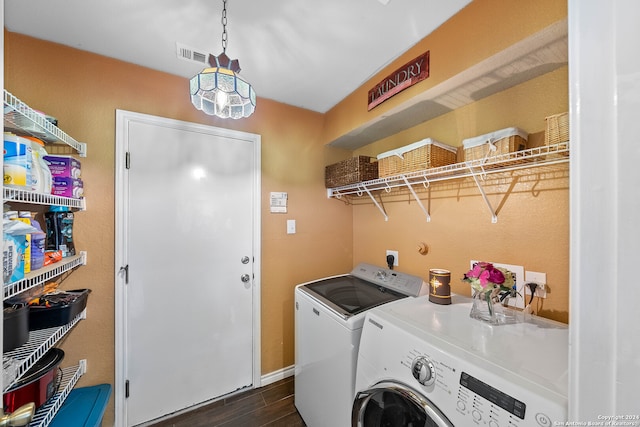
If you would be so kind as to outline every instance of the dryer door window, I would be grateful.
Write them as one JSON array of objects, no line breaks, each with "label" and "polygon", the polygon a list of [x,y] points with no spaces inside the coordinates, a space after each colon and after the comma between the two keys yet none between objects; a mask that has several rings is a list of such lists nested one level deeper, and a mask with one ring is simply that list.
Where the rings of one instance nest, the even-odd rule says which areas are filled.
[{"label": "dryer door window", "polygon": [[453,427],[453,425],[431,401],[425,397],[420,395],[413,390],[401,384],[395,383],[379,383],[374,388],[357,393],[352,412],[352,427]]}]

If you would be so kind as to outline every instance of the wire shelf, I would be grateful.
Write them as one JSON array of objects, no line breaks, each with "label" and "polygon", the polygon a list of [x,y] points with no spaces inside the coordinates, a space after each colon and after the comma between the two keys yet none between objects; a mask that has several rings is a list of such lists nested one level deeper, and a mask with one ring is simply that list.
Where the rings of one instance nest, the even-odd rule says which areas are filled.
[{"label": "wire shelf", "polygon": [[15,384],[21,377],[63,337],[81,320],[86,319],[86,307],[82,312],[75,317],[71,322],[63,326],[43,329],[29,332],[29,340],[23,345],[14,350],[3,353],[3,358],[16,360],[18,364],[16,378],[5,386],[5,391]]},{"label": "wire shelf", "polygon": [[569,141],[557,144],[534,148],[471,161],[397,175],[362,182],[334,188],[327,189],[329,197],[339,198],[346,195],[353,195],[362,196],[366,190],[373,191],[387,190],[392,188],[408,186],[406,180],[412,185],[419,185],[473,176],[479,173],[490,174],[520,169],[569,162]]},{"label": "wire shelf", "polygon": [[86,361],[82,359],[78,365],[62,369],[62,377],[59,389],[51,398],[47,403],[38,409],[28,427],[45,427],[49,425],[76,384],[81,376],[86,372]]},{"label": "wire shelf", "polygon": [[5,89],[4,92],[4,123],[5,131],[11,131],[20,134],[28,134],[49,143],[62,143],[71,147],[77,151],[81,157],[86,157],[86,143],[82,143],[77,141],[46,119],[44,115],[35,111]]},{"label": "wire shelf", "polygon": [[381,196],[397,188],[407,188],[425,215],[427,221],[431,220],[430,214],[418,196],[414,187],[421,186],[427,188],[433,183],[469,177],[473,178],[491,214],[493,224],[497,222],[497,215],[488,198],[483,188],[483,182],[489,174],[493,174],[565,163],[569,163],[569,141],[561,143],[543,146],[464,162],[361,182],[334,188],[327,188],[327,197],[339,199],[344,198],[347,202],[365,196],[376,206],[387,222],[388,216],[383,206],[374,198],[374,191]]},{"label": "wire shelf", "polygon": [[10,298],[35,287],[43,284],[47,281],[64,273],[71,270],[76,267],[86,264],[86,252],[82,250],[79,254],[71,257],[64,258],[60,261],[49,266],[44,267],[33,272],[26,274],[24,278],[18,281],[10,283],[4,286],[4,300]]},{"label": "wire shelf", "polygon": [[75,209],[84,210],[86,209],[86,203],[84,198],[77,199],[59,196],[51,194],[40,193],[18,188],[7,187],[3,187],[3,194],[4,202],[19,202],[43,205],[54,205],[63,206]]}]

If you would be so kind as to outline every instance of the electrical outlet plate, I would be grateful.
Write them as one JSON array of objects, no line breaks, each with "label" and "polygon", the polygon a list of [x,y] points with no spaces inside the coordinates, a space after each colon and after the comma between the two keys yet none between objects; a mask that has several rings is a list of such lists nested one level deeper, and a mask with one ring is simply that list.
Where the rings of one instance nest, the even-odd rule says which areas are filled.
[{"label": "electrical outlet plate", "polygon": [[[519,266],[495,262],[491,262],[494,266],[504,268],[510,271],[515,275],[514,280],[516,285],[516,289],[519,294],[514,297],[508,299],[508,306],[513,307],[520,308],[524,309],[525,305],[525,274],[523,266]],[[470,260],[470,269],[479,261],[475,260]]]},{"label": "electrical outlet plate", "polygon": [[[394,257],[394,266],[398,266],[399,264],[399,258],[398,251],[390,250],[386,250],[386,256],[393,255]],[[385,256],[385,261],[386,259],[386,257]]]},{"label": "electrical outlet plate", "polygon": [[[546,289],[547,291],[546,282],[546,273],[542,273],[529,271],[525,271],[525,283],[536,282],[538,285],[535,292],[535,296],[539,298],[546,298]],[[530,288],[527,286],[525,286],[525,295],[531,295]]]}]

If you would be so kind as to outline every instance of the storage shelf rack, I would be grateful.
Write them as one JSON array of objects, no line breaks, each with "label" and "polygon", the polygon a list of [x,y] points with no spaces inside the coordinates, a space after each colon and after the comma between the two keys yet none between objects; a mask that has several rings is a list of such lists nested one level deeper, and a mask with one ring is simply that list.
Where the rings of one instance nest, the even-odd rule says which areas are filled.
[{"label": "storage shelf rack", "polygon": [[[4,105],[3,118],[5,131],[13,132],[19,135],[29,135],[40,139],[48,144],[60,144],[68,146],[77,152],[80,157],[86,157],[87,145],[74,139],[51,122],[42,114],[34,110],[4,89]],[[81,320],[86,318],[86,308],[69,323],[60,327],[49,328],[30,332],[28,341],[22,346],[9,352],[3,352],[3,362],[4,374],[8,370],[13,371],[9,382],[9,375],[3,382],[5,391],[13,385],[48,351],[52,348]],[[61,261],[28,274],[22,280],[3,285],[3,300],[13,297],[42,285],[49,280],[86,263],[86,252],[81,252],[77,255],[65,258]],[[78,366],[62,369],[62,378],[60,387],[46,404],[37,410],[29,425],[33,427],[45,427],[49,425],[71,391],[87,369],[86,360],[82,359]],[[40,205],[50,205],[64,206],[78,210],[86,210],[85,199],[75,199],[29,191],[17,188],[3,187],[3,203],[12,202]]]},{"label": "storage shelf rack", "polygon": [[15,131],[22,134],[28,134],[49,143],[61,143],[70,146],[76,150],[81,157],[86,157],[87,148],[86,143],[79,142],[70,136],[46,119],[44,115],[35,111],[25,103],[20,100],[5,89],[4,92],[4,124],[5,130]]},{"label": "storage shelf rack", "polygon": [[67,324],[61,326],[37,330],[29,332],[29,340],[23,345],[13,350],[3,354],[3,359],[12,359],[17,362],[16,373],[16,379],[5,386],[5,391],[15,384],[17,380],[23,375],[63,337],[81,320],[86,319],[86,307],[82,312],[75,317],[72,321]]},{"label": "storage shelf rack", "polygon": [[368,196],[387,221],[388,217],[384,209],[374,196],[374,192],[383,195],[396,188],[408,188],[417,203],[424,213],[427,221],[432,220],[429,213],[418,196],[415,187],[420,186],[428,188],[431,183],[446,181],[469,177],[473,178],[491,214],[493,224],[497,222],[497,215],[484,191],[483,182],[487,175],[492,174],[564,163],[569,162],[569,141],[556,144],[548,145],[464,162],[371,180],[333,188],[327,188],[327,198],[345,199],[348,203],[354,197]]}]

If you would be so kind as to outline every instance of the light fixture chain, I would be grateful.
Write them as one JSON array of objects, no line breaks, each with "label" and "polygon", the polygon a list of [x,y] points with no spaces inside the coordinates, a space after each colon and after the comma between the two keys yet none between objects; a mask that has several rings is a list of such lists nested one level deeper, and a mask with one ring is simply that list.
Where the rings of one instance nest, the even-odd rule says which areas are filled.
[{"label": "light fixture chain", "polygon": [[226,8],[227,0],[223,0],[223,8],[221,21],[223,26],[222,39],[222,44],[223,52],[227,52],[226,51],[228,36],[226,28],[227,22],[227,10]]}]

